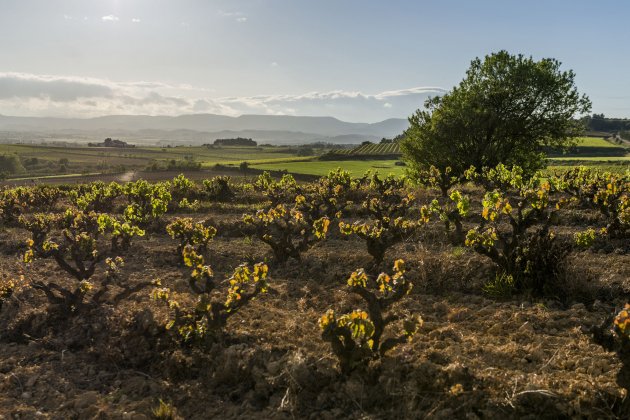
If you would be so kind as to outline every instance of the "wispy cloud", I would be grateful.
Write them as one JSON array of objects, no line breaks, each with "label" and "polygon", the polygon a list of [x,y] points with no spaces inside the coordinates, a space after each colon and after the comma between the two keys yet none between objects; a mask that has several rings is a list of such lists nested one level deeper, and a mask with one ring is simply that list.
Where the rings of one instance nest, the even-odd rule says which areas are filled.
[{"label": "wispy cloud", "polygon": [[323,92],[312,92],[294,95],[267,95],[228,97],[214,97],[211,90],[188,85],[175,85],[158,82],[137,81],[131,82],[117,82],[101,79],[66,76],[39,75],[22,73],[0,73],[0,114],[13,115],[87,117],[115,114],[176,115],[195,113],[211,113],[234,116],[248,114],[333,116],[350,121],[376,121],[391,117],[405,117],[421,106],[426,98],[444,93],[444,89],[433,87],[417,87],[371,94],[358,91],[339,90]]},{"label": "wispy cloud", "polygon": [[103,16],[101,19],[106,22],[115,22],[119,21],[119,17],[118,17],[114,15],[110,14],[110,15]]},{"label": "wispy cloud", "polygon": [[227,12],[225,11],[219,10],[218,12],[219,16],[226,18],[233,18],[236,22],[240,23],[244,23],[247,22],[248,18],[242,12],[238,11]]},{"label": "wispy cloud", "polygon": [[137,18],[133,18],[132,17],[131,22],[136,23],[140,23],[141,21],[141,19]]},{"label": "wispy cloud", "polygon": [[218,13],[220,16],[227,17],[236,17],[243,16],[243,13],[238,11],[230,12],[226,12],[221,10],[220,9]]}]

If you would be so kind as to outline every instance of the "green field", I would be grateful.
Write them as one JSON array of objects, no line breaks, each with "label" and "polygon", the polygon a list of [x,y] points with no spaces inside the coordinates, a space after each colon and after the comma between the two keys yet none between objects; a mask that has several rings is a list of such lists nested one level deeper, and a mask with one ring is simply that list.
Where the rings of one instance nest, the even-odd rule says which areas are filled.
[{"label": "green field", "polygon": [[361,145],[352,149],[340,149],[334,150],[334,153],[340,155],[354,155],[352,156],[361,155],[395,155],[401,153],[399,143],[395,141],[395,143],[374,144],[370,143]]},{"label": "green field", "polygon": [[582,137],[577,140],[577,146],[580,147],[582,146],[585,147],[616,148],[621,146],[612,143],[602,138],[592,137]]},{"label": "green field", "polygon": [[25,167],[16,173],[10,173],[10,178],[20,178],[61,174],[101,173],[109,173],[144,169],[151,165],[165,166],[170,162],[191,162],[205,168],[212,167],[217,164],[238,166],[242,162],[246,160],[249,164],[300,161],[311,158],[297,156],[297,149],[289,147],[185,147],[163,148],[158,147],[116,148],[90,147],[75,145],[64,146],[42,145],[0,144],[0,155],[16,155]]},{"label": "green field", "polygon": [[69,147],[57,146],[44,146],[9,144],[0,144],[0,154],[17,154],[24,159],[34,157],[45,160],[58,160],[67,157],[71,162],[88,163],[114,159],[122,163],[126,162],[131,163],[142,162],[146,163],[157,160],[183,159],[190,157],[204,164],[211,164],[233,162],[240,162],[246,160],[275,159],[280,160],[297,156],[292,152],[288,152],[289,148],[283,147],[217,147],[213,148],[201,147],[180,147],[168,148],[150,147],[118,149],[114,148],[76,146]]},{"label": "green field", "polygon": [[624,156],[609,156],[611,157],[603,156],[583,156],[561,157],[555,157],[549,159],[555,161],[583,161],[606,162],[615,162],[630,161],[630,155]]},{"label": "green field", "polygon": [[366,171],[371,170],[384,175],[392,174],[397,175],[403,175],[405,167],[395,165],[396,160],[348,160],[346,161],[317,161],[301,162],[279,163],[270,163],[254,165],[251,167],[256,169],[280,171],[285,170],[291,173],[316,175],[321,176],[326,174],[331,170],[341,168],[349,172],[354,176],[358,176],[363,175]]}]

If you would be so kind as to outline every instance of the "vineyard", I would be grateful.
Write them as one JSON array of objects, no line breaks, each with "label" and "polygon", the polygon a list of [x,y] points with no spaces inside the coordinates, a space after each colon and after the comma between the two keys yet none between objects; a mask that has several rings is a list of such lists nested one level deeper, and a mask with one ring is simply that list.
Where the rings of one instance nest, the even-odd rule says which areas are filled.
[{"label": "vineyard", "polygon": [[342,155],[401,155],[400,147],[398,142],[393,142],[391,143],[377,144],[369,143],[363,144],[355,148],[351,149],[343,149],[335,150],[334,153]]},{"label": "vineyard", "polygon": [[[0,191],[0,406],[0,418],[94,418],[103,416],[129,418],[424,418],[628,418],[630,414],[630,305],[630,194],[630,173],[605,172],[583,167],[526,178],[520,168],[500,165],[494,168],[471,168],[460,178],[432,167],[413,180],[370,173],[357,177],[339,168],[311,183],[298,183],[290,174],[276,179],[266,172],[249,182],[224,176],[195,181],[180,175],[164,183],[146,181],[6,187]],[[397,153],[398,144],[371,144],[368,153]]]}]

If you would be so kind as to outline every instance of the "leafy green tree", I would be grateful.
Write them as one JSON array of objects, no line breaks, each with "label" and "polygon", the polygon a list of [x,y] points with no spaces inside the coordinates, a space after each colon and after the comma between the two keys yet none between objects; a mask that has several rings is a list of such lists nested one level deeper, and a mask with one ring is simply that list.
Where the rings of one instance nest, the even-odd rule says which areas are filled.
[{"label": "leafy green tree", "polygon": [[426,101],[424,107],[409,118],[410,125],[400,145],[412,175],[433,165],[443,172],[449,166],[455,176],[460,176],[472,165],[480,170],[485,167],[494,167],[499,163],[522,166],[527,176],[545,165],[543,147],[569,147],[584,128],[584,124],[578,117],[590,111],[591,103],[587,96],[579,94],[574,82],[575,75],[573,71],[561,71],[559,61],[547,57],[539,61],[520,55],[510,55],[506,50],[486,56],[483,61],[478,58],[472,61],[465,77],[457,87],[442,96],[431,98]]},{"label": "leafy green tree", "polygon": [[0,171],[5,172],[9,174],[16,174],[21,173],[25,171],[25,169],[20,160],[18,156],[12,155],[2,154],[4,155],[0,155]]}]

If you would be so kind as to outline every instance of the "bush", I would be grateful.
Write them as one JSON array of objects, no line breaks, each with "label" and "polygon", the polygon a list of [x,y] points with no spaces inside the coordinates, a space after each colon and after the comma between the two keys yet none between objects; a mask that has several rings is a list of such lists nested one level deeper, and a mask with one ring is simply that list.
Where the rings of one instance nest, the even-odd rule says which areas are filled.
[{"label": "bush", "polygon": [[296,196],[302,192],[292,175],[287,174],[283,175],[280,181],[275,181],[271,176],[269,172],[265,171],[256,180],[253,185],[255,190],[260,191],[271,201],[272,207],[282,203],[293,202]]},{"label": "bush", "polygon": [[205,225],[204,223],[200,222],[195,223],[191,218],[177,218],[167,226],[166,231],[172,239],[178,239],[179,241],[177,253],[181,255],[186,246],[192,246],[195,251],[200,254],[206,251],[209,241],[216,235],[217,231],[214,227]]},{"label": "bush", "polygon": [[205,193],[208,198],[212,200],[229,200],[234,197],[234,193],[230,185],[230,177],[226,176],[216,176],[211,179],[207,179],[203,180],[203,184]]},{"label": "bush", "polygon": [[437,215],[444,224],[446,233],[453,245],[460,245],[464,243],[464,235],[462,223],[463,219],[467,216],[470,209],[470,199],[456,190],[452,191],[447,200],[444,199],[440,200],[436,199],[432,201],[429,208],[432,213]]},{"label": "bush", "polygon": [[428,188],[434,188],[439,190],[443,197],[447,197],[449,189],[462,181],[463,177],[461,176],[453,176],[451,168],[447,167],[442,171],[432,165],[426,170],[417,170],[410,173],[411,178],[421,185],[422,185]]},{"label": "bush", "polygon": [[131,246],[132,238],[136,236],[141,237],[145,235],[145,231],[129,222],[107,214],[100,214],[98,217],[99,231],[103,234],[109,232],[111,236],[111,248],[112,252],[123,251],[127,251]]},{"label": "bush", "polygon": [[153,298],[166,303],[171,312],[171,316],[166,328],[175,332],[182,341],[193,344],[202,344],[223,331],[229,317],[235,314],[250,301],[259,295],[267,291],[267,280],[268,266],[260,262],[252,267],[245,264],[240,265],[227,281],[229,285],[224,299],[220,300],[215,297],[217,288],[219,284],[214,281],[214,275],[210,267],[205,264],[203,256],[196,253],[192,247],[188,245],[184,249],[182,255],[186,266],[193,269],[188,282],[192,292],[197,295],[196,303],[188,304],[181,300],[176,300],[179,295],[167,288],[154,289]]},{"label": "bush", "polygon": [[326,217],[314,219],[314,214],[301,211],[299,207],[304,201],[304,196],[297,196],[295,206],[288,208],[282,204],[264,210],[260,210],[254,215],[245,215],[243,219],[244,225],[253,227],[257,237],[270,246],[277,262],[281,263],[293,258],[297,260],[301,260],[301,254],[309,249],[317,242],[324,239],[328,231],[330,220]]},{"label": "bush", "polygon": [[356,235],[366,241],[367,251],[373,258],[374,268],[378,267],[383,261],[387,249],[409,237],[429,221],[429,209],[425,206],[420,208],[420,215],[417,219],[411,217],[415,196],[405,190],[405,179],[390,177],[382,179],[373,174],[369,183],[370,192],[362,204],[362,208],[369,214],[370,219],[355,222],[351,224],[343,221],[339,223],[340,232],[345,235]]},{"label": "bush", "polygon": [[[559,201],[554,207],[550,202],[551,182],[540,177],[535,177],[526,183],[514,179],[512,184],[519,189],[516,195],[508,195],[498,190],[488,191],[482,201],[482,221],[478,227],[470,230],[466,236],[465,244],[480,253],[487,256],[499,267],[500,275],[512,276],[516,290],[522,291],[530,289],[537,294],[543,294],[547,285],[553,282],[558,276],[560,264],[568,252],[567,246],[557,245],[555,235],[550,232],[550,227],[557,217],[557,213],[564,201]],[[538,224],[540,225],[537,231],[532,234],[529,229]]]},{"label": "bush", "polygon": [[144,180],[140,180],[135,182],[131,182],[124,185],[123,192],[129,203],[124,211],[124,216],[125,220],[138,226],[145,227],[155,222],[165,213],[172,198],[169,183],[161,183],[151,184]]},{"label": "bush", "polygon": [[[20,224],[31,233],[31,237],[28,241],[28,249],[24,255],[24,262],[28,264],[33,263],[36,258],[53,258],[62,269],[74,277],[76,282],[73,288],[69,289],[60,286],[53,282],[46,283],[40,282],[31,283],[33,287],[44,292],[50,303],[60,305],[68,311],[73,312],[83,306],[85,297],[94,287],[94,283],[90,281],[96,270],[98,264],[104,260],[107,266],[106,278],[100,282],[99,288],[95,291],[92,301],[98,304],[114,278],[112,277],[124,263],[121,257],[114,258],[109,256],[111,251],[101,244],[99,240],[110,232],[111,225],[103,222],[102,215],[93,212],[87,213],[78,212],[69,209],[62,215],[56,215],[36,214],[30,217],[20,217]],[[141,283],[133,287],[128,287],[113,299],[116,300],[149,285],[151,283]],[[53,238],[52,231],[56,228],[61,229],[61,235]],[[114,243],[115,232],[110,239]]]},{"label": "bush", "polygon": [[350,177],[349,173],[340,169],[330,171],[326,176],[319,178],[317,182],[308,185],[300,189],[300,195],[304,198],[299,200],[297,207],[302,211],[309,214],[314,219],[325,217],[331,220],[335,218],[340,218],[346,209],[353,203],[349,200],[350,196],[357,187],[357,182]]},{"label": "bush", "polygon": [[330,342],[333,352],[338,358],[342,373],[347,374],[356,367],[365,363],[371,359],[383,356],[394,347],[411,339],[422,322],[421,318],[411,316],[404,320],[402,333],[382,340],[388,326],[401,318],[393,313],[386,313],[393,305],[409,293],[413,285],[404,276],[405,270],[403,260],[395,260],[393,275],[382,273],[375,279],[369,277],[362,268],[353,272],[347,282],[350,291],[360,296],[364,301],[368,312],[358,309],[338,317],[333,310],[329,310],[319,321],[323,340]]},{"label": "bush", "polygon": [[122,195],[123,189],[121,185],[112,181],[109,185],[99,181],[87,185],[80,186],[75,189],[70,190],[69,195],[70,200],[76,207],[85,212],[95,211],[96,212],[111,212],[114,207],[116,199]]},{"label": "bush", "polygon": [[606,226],[603,232],[612,238],[626,238],[630,232],[630,173],[622,174],[617,174],[609,172],[600,172],[591,170],[584,167],[579,167],[562,174],[558,179],[559,188],[572,196],[574,200],[584,206],[597,209],[606,219]]},{"label": "bush", "polygon": [[0,279],[0,310],[1,312],[4,303],[10,299],[15,293],[20,291],[24,287],[25,283],[24,276],[21,276],[18,280],[10,279]]}]

